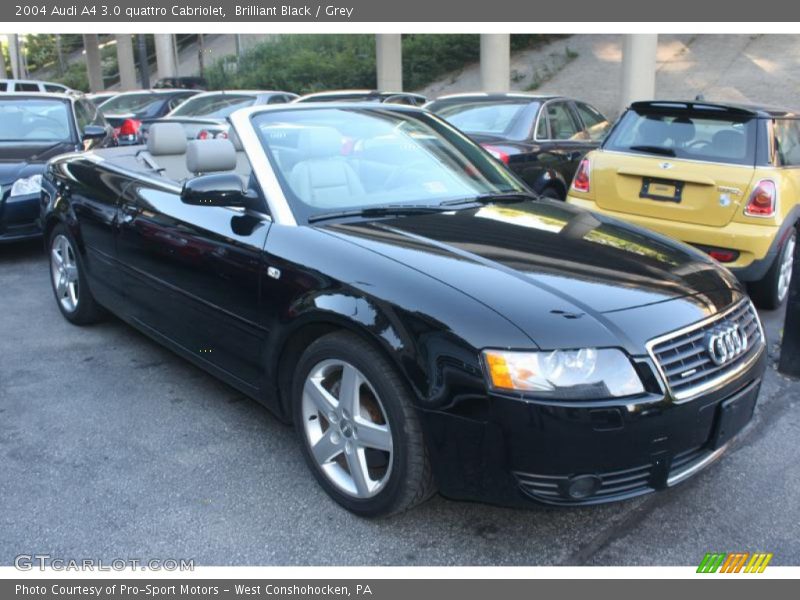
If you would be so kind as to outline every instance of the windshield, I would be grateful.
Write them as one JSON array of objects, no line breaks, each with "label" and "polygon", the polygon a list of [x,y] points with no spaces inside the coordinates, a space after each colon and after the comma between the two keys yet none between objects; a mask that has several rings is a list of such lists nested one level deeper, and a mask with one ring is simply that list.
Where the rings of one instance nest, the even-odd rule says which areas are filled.
[{"label": "windshield", "polygon": [[516,124],[516,120],[527,106],[532,106],[532,114],[536,114],[539,102],[535,103],[526,100],[521,101],[478,102],[472,101],[448,103],[439,107],[432,105],[431,110],[442,117],[461,130],[471,134],[488,134],[506,137],[510,135]]},{"label": "windshield", "polygon": [[193,117],[203,117],[219,119],[224,119],[236,110],[250,106],[254,104],[256,99],[254,96],[241,94],[216,94],[207,96],[197,96],[189,99],[171,112],[168,116]]},{"label": "windshield", "polygon": [[604,145],[605,149],[635,152],[660,156],[737,164],[755,164],[756,119],[744,116],[740,117],[724,113],[717,115],[680,110],[670,113],[639,113],[629,109],[614,129]]},{"label": "windshield", "polygon": [[43,99],[9,99],[5,98],[0,101],[0,142],[28,141],[35,142],[56,142],[67,141],[71,139],[70,113],[67,101]]},{"label": "windshield", "polygon": [[385,206],[435,206],[445,201],[473,199],[480,194],[526,192],[524,186],[501,165],[473,143],[428,113],[385,109],[368,107],[300,109],[262,112],[253,117],[253,123],[294,212],[301,219],[331,213]]},{"label": "windshield", "polygon": [[99,108],[103,114],[149,113],[162,103],[166,96],[159,94],[142,93],[140,94],[124,94],[113,97],[100,105]]}]

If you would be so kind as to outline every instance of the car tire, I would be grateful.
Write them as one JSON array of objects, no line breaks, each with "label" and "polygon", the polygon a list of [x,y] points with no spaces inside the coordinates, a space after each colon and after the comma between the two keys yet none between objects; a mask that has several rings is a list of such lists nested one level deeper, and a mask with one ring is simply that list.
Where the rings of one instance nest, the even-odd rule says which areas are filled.
[{"label": "car tire", "polygon": [[357,335],[347,332],[336,332],[324,336],[312,343],[302,355],[295,371],[292,388],[293,418],[305,459],[323,489],[339,504],[353,513],[366,517],[383,517],[402,512],[428,499],[435,491],[428,453],[410,391],[397,370],[377,349]]},{"label": "car tire", "polygon": [[543,197],[563,201],[565,200],[565,196],[554,186],[548,186],[542,190],[540,195]]},{"label": "car tire", "polygon": [[51,286],[59,309],[65,319],[76,325],[88,325],[101,320],[102,310],[93,297],[87,280],[83,263],[74,238],[65,225],[59,224],[54,227],[50,234],[48,241]]},{"label": "car tire", "polygon": [[777,309],[782,305],[788,296],[789,287],[793,266],[793,262],[797,240],[797,232],[795,228],[784,242],[781,249],[767,273],[761,280],[750,284],[750,295],[756,305],[763,309]]}]

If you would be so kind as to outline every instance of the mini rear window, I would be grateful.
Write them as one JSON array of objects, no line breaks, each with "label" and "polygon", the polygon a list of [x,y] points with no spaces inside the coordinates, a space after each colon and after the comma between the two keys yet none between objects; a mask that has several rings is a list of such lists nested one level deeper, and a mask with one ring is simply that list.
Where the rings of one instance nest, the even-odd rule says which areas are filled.
[{"label": "mini rear window", "polygon": [[756,127],[757,119],[753,117],[743,117],[726,114],[713,115],[695,111],[684,111],[649,113],[640,113],[629,109],[603,145],[605,149],[638,153],[656,156],[714,162],[751,165],[755,163]]}]

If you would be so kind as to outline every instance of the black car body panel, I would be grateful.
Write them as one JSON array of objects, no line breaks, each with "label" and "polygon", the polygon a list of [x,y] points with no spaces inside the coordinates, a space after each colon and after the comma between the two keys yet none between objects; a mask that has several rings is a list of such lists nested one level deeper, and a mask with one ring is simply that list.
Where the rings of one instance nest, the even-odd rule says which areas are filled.
[{"label": "black car body panel", "polygon": [[[78,130],[78,121],[75,111],[76,102],[89,102],[80,96],[39,94],[29,96],[17,93],[13,98],[22,102],[27,98],[34,99],[56,99],[69,104],[71,111],[69,138],[58,142],[32,140],[5,142],[0,141],[0,242],[14,242],[38,237],[42,234],[39,219],[41,210],[40,193],[36,192],[11,196],[12,187],[15,181],[43,174],[49,160],[61,154],[75,151],[84,148],[83,136]],[[113,135],[110,127],[106,124],[106,134],[104,138],[96,139],[85,144],[94,147],[105,147],[113,144]]]},{"label": "black car body panel", "polygon": [[[504,94],[460,94],[442,97],[427,104],[425,108],[448,119],[447,111],[459,106],[483,106],[509,104],[520,105],[521,109],[502,133],[493,133],[465,130],[471,138],[494,153],[502,156],[502,160],[535,192],[563,200],[582,157],[589,151],[599,146],[601,136],[608,124],[596,133],[591,131],[591,126],[585,122],[577,106],[586,106],[604,119],[596,109],[572,99],[559,96],[547,96],[519,93]],[[571,136],[561,135],[548,123],[548,111],[558,108],[574,127]]]},{"label": "black car body panel", "polygon": [[[732,378],[686,402],[671,395],[651,350],[653,339],[716,317],[747,301],[737,280],[696,249],[560,202],[544,200],[482,206],[431,214],[378,218],[344,218],[293,227],[272,221],[265,206],[242,209],[188,205],[180,201],[180,187],[88,157],[73,155],[54,162],[46,177],[44,219],[48,229],[65,222],[74,234],[96,300],[127,322],[270,408],[281,419],[290,421],[289,389],[294,363],[310,342],[326,332],[345,328],[378,347],[408,383],[423,427],[440,491],[447,496],[511,505],[592,503],[629,497],[662,488],[716,457],[728,437],[718,433],[723,403],[742,396],[737,413],[749,418],[766,361],[757,317],[748,361]],[[587,347],[622,348],[630,358],[646,390],[638,396],[594,401],[554,401],[528,394],[490,391],[482,358],[483,349],[555,350]],[[571,498],[569,488],[576,475],[586,477],[601,490],[591,498]],[[742,416],[731,429],[734,434],[748,420]],[[615,484],[626,477],[637,485]]]}]

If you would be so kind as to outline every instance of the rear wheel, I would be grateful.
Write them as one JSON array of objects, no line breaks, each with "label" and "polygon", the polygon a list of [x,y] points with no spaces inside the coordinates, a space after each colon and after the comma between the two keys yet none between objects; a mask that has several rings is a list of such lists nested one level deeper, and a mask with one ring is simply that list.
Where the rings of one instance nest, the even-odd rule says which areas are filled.
[{"label": "rear wheel", "polygon": [[295,424],[308,465],[326,492],[342,506],[359,515],[372,517],[383,516],[404,511],[425,500],[435,492],[428,457],[419,422],[408,391],[397,371],[375,348],[357,336],[343,331],[323,336],[313,343],[301,357],[294,378],[292,398]]},{"label": "rear wheel", "polygon": [[762,280],[751,284],[750,291],[753,300],[760,308],[769,309],[775,309],[782,305],[788,295],[794,263],[794,258],[797,239],[797,233],[794,229],[783,244],[781,250],[767,273]]},{"label": "rear wheel", "polygon": [[51,232],[48,245],[50,265],[51,283],[58,307],[64,317],[73,324],[80,325],[90,324],[100,320],[101,310],[93,298],[84,272],[83,265],[74,240],[68,229],[64,225],[58,224]]}]

